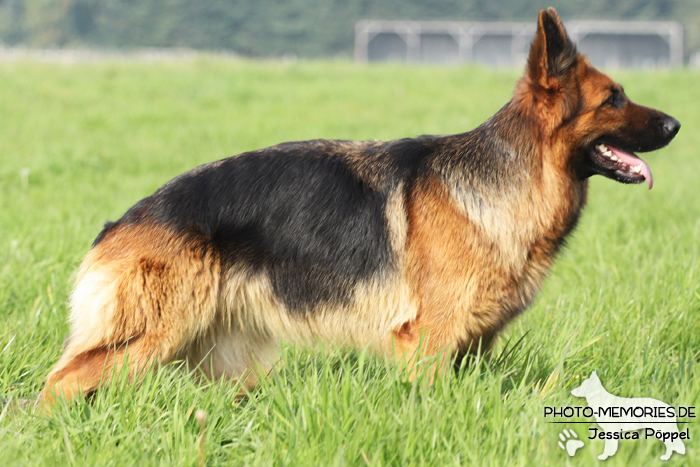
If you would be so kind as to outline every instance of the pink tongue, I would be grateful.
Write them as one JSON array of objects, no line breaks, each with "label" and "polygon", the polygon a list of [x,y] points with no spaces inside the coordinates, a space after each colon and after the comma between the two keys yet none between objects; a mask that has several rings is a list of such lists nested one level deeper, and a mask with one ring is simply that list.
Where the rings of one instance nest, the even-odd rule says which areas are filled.
[{"label": "pink tongue", "polygon": [[610,151],[618,158],[618,160],[632,167],[639,166],[640,162],[642,165],[641,170],[641,174],[647,182],[649,190],[653,185],[653,179],[651,171],[648,165],[641,159],[632,154],[626,152],[611,146],[607,146]]}]

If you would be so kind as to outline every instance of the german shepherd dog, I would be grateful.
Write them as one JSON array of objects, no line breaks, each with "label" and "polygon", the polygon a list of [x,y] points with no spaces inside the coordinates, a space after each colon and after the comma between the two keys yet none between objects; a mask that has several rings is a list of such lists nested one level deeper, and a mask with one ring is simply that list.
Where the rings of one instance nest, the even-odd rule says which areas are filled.
[{"label": "german shepherd dog", "polygon": [[597,173],[623,183],[652,183],[650,167],[631,152],[653,151],[670,143],[681,124],[663,112],[631,103],[621,86],[596,69],[575,49],[554,9],[541,11],[525,72],[509,102],[485,123],[470,132],[449,136],[430,136],[386,142],[317,140],[285,143],[207,164],[179,176],[133,206],[118,221],[107,223],[81,265],[70,301],[70,332],[62,356],[49,376],[41,398],[50,406],[59,394],[67,398],[94,391],[121,368],[134,378],[150,365],[183,359],[212,378],[231,378],[249,388],[274,364],[279,341],[349,345],[387,354],[398,363],[420,356],[434,356],[439,368],[489,346],[496,333],[532,302],[559,248],[575,226],[587,195],[587,178]]}]

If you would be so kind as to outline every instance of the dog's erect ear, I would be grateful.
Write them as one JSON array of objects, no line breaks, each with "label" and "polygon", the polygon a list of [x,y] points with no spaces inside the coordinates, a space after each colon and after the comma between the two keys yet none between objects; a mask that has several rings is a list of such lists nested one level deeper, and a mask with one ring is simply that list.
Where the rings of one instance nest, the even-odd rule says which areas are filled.
[{"label": "dog's erect ear", "polygon": [[590,378],[593,379],[600,379],[597,376],[597,372],[594,370],[591,375]]},{"label": "dog's erect ear", "polygon": [[540,11],[536,35],[531,47],[528,59],[527,72],[531,82],[548,89],[552,84],[552,78],[556,79],[565,73],[575,62],[577,52],[575,46],[570,40],[556,11],[550,7],[549,9]]}]

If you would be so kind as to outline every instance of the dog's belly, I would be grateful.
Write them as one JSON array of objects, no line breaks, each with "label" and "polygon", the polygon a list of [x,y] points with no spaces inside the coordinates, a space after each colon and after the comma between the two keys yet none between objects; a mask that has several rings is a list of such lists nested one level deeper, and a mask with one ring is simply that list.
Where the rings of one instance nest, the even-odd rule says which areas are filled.
[{"label": "dog's belly", "polygon": [[303,345],[323,344],[346,345],[380,351],[391,350],[392,331],[408,321],[415,320],[417,308],[408,285],[399,272],[389,272],[355,284],[347,301],[318,302],[303,313],[291,312],[281,296],[276,293],[269,277],[264,273],[252,273],[243,266],[229,269],[222,277],[222,283],[219,308],[221,327],[246,334],[247,338],[280,340]]}]

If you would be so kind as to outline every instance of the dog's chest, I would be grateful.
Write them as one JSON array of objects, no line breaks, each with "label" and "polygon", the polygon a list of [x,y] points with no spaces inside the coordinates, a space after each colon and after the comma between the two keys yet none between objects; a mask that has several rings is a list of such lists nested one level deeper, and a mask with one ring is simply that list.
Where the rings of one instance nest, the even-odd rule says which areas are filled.
[{"label": "dog's chest", "polygon": [[409,233],[408,237],[409,273],[422,309],[461,321],[473,321],[467,326],[473,330],[475,322],[484,331],[500,329],[511,318],[529,306],[539,289],[563,240],[575,223],[581,203],[579,199],[567,199],[560,205],[537,204],[530,196],[520,203],[517,197],[509,204],[482,206],[476,214],[464,209],[444,190],[426,189],[414,198],[409,207]]}]

